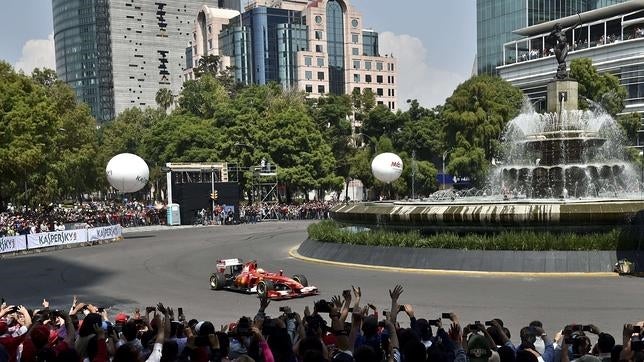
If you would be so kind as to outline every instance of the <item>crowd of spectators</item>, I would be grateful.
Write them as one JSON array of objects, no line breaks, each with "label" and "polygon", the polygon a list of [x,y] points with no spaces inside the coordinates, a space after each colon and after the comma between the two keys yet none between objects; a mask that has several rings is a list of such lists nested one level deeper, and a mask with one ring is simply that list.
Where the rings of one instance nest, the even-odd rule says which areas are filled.
[{"label": "crowd of spectators", "polygon": [[[89,361],[93,362],[122,361],[211,361],[315,362],[336,361],[378,362],[382,361],[493,362],[639,362],[644,360],[642,333],[643,321],[624,325],[622,336],[613,336],[592,325],[543,326],[540,321],[533,321],[520,328],[515,344],[511,339],[510,327],[500,319],[463,323],[455,313],[444,313],[436,318],[421,318],[416,316],[412,305],[398,303],[404,289],[398,284],[389,293],[391,304],[389,313],[361,300],[362,294],[359,286],[345,291],[329,300],[317,300],[300,313],[282,306],[278,315],[271,317],[265,312],[270,301],[260,298],[259,308],[253,317],[241,316],[222,321],[192,320],[182,308],[175,309],[162,304],[135,310],[130,314],[122,312],[111,316],[108,309],[80,302],[74,297],[70,308],[52,309],[46,299],[34,310],[2,302],[0,310],[0,362],[12,361]],[[399,313],[408,317],[404,327],[398,321]],[[546,330],[554,332],[552,339]]]},{"label": "crowd of spectators", "polygon": [[0,213],[0,236],[10,236],[64,230],[69,227],[96,227],[119,224],[125,227],[137,226],[156,225],[165,223],[166,217],[165,205],[146,205],[142,202],[130,201],[125,203],[119,203],[91,202],[73,205],[49,205],[33,209],[17,208],[10,205],[5,212]]},{"label": "crowd of spectators", "polygon": [[262,206],[256,205],[242,206],[240,210],[240,218],[242,222],[252,223],[261,220],[269,219],[280,220],[307,220],[312,219],[319,220],[328,218],[330,209],[338,203],[337,201],[312,201],[299,204],[275,204],[271,205],[267,204]]},{"label": "crowd of spectators", "polygon": [[[166,223],[166,206],[162,204],[146,204],[135,200],[124,203],[89,202],[70,206],[56,205],[50,205],[33,209],[20,209],[9,206],[7,211],[0,213],[0,237],[64,230],[70,227],[96,227],[119,224],[125,227],[130,227],[156,225],[162,225]],[[283,204],[246,205],[240,206],[239,219],[235,220],[234,209],[226,208],[221,205],[216,205],[212,216],[207,218],[208,211],[204,209],[199,216],[198,223],[213,224],[252,223],[264,220],[290,220],[323,219],[328,218],[329,210],[337,203],[333,201],[312,201],[298,204]]]}]

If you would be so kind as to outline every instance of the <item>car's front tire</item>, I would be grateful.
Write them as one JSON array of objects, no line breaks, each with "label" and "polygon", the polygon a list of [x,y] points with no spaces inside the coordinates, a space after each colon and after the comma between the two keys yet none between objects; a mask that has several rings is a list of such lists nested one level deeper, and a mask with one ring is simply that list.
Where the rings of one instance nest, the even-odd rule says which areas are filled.
[{"label": "car's front tire", "polygon": [[225,284],[225,277],[223,273],[213,273],[210,277],[210,288],[213,290],[222,290]]},{"label": "car's front tire", "polygon": [[305,276],[300,274],[296,274],[291,278],[295,281],[299,283],[304,287],[307,287],[308,285],[308,281]]},{"label": "car's front tire", "polygon": [[261,280],[257,285],[257,292],[260,297],[265,298],[263,297],[268,297],[269,291],[274,289],[274,285],[272,281],[266,280]]}]

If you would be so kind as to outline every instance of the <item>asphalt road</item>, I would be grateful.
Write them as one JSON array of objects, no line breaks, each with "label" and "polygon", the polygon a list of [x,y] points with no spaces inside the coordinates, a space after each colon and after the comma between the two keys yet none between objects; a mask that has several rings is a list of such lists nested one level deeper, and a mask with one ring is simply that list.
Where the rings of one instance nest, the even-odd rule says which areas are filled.
[{"label": "asphalt road", "polygon": [[[11,303],[37,307],[42,298],[47,298],[55,308],[68,307],[75,293],[80,300],[111,308],[112,313],[119,311],[131,312],[135,306],[155,305],[159,301],[174,307],[183,307],[187,316],[210,320],[217,324],[236,320],[241,315],[254,315],[258,305],[256,297],[227,291],[210,291],[208,279],[218,258],[238,257],[244,259],[257,259],[260,266],[269,271],[283,270],[287,275],[302,274],[322,291],[320,298],[328,299],[353,285],[362,287],[364,302],[370,302],[385,310],[390,303],[387,290],[400,282],[405,290],[399,302],[413,304],[418,317],[437,318],[441,312],[457,312],[465,323],[499,317],[507,323],[516,340],[520,327],[536,319],[541,320],[551,336],[566,323],[594,323],[604,331],[620,337],[622,323],[644,319],[643,297],[644,279],[629,277],[518,277],[442,275],[368,270],[307,262],[290,257],[288,251],[306,238],[307,223],[298,221],[229,226],[202,227],[130,233],[122,241],[102,245],[46,252],[0,260],[0,294]],[[319,298],[312,297],[271,303],[267,313],[277,315],[279,306],[288,305],[300,311]],[[405,325],[408,319],[401,314],[399,321]]]}]

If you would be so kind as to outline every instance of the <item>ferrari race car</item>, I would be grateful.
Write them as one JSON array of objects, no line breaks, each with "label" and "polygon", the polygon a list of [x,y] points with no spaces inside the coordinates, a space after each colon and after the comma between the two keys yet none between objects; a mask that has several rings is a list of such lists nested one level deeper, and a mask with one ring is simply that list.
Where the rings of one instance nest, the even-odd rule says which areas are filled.
[{"label": "ferrari race car", "polygon": [[284,276],[282,270],[278,273],[267,272],[257,266],[256,260],[245,262],[239,259],[223,259],[216,262],[217,271],[210,276],[210,287],[214,290],[228,289],[248,293],[256,293],[261,297],[265,297],[275,300],[295,298],[320,294],[316,286],[308,286],[308,282],[305,276],[297,274],[290,277]]}]

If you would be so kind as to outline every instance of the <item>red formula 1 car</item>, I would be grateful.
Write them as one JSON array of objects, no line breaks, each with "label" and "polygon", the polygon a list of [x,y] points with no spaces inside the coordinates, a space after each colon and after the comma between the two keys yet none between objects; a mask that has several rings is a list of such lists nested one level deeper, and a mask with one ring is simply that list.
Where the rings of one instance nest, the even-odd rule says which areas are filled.
[{"label": "red formula 1 car", "polygon": [[267,272],[262,269],[257,267],[257,263],[255,260],[244,263],[239,259],[225,259],[217,261],[217,271],[210,276],[210,287],[214,290],[227,289],[249,293],[256,293],[260,296],[275,300],[294,298],[319,294],[317,287],[308,285],[308,282],[305,276],[297,274],[290,277],[284,276],[282,270],[278,273]]}]

